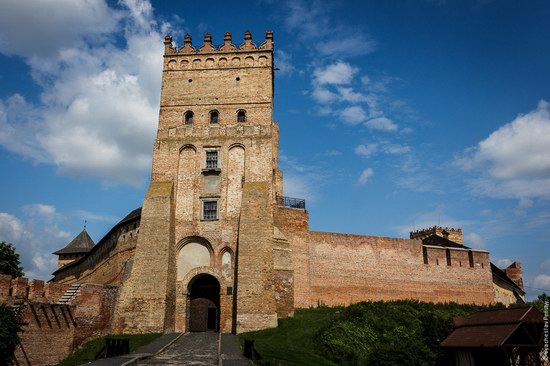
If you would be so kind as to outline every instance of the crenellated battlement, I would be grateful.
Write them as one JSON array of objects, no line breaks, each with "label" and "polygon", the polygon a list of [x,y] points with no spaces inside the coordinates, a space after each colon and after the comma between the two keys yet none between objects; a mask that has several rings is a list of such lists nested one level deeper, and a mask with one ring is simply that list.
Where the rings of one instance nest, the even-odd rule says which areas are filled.
[{"label": "crenellated battlement", "polygon": [[68,289],[70,285],[55,283],[44,283],[44,281],[38,280],[32,280],[22,277],[12,278],[8,275],[0,274],[0,303],[13,304],[21,303],[29,301],[34,302],[52,303],[53,304],[57,303],[61,297]]},{"label": "crenellated battlement", "polygon": [[459,244],[463,244],[462,230],[461,228],[443,227],[436,225],[435,226],[410,232],[410,239],[414,239],[421,240],[426,238],[432,235],[436,235],[452,241]]},{"label": "crenellated battlement", "polygon": [[179,48],[174,46],[172,36],[168,35],[164,37],[165,55],[183,54],[226,53],[242,52],[261,51],[273,51],[273,33],[270,29],[266,33],[265,41],[258,46],[252,41],[252,35],[250,31],[246,31],[244,35],[244,42],[238,47],[232,42],[232,36],[230,32],[226,32],[224,36],[224,41],[222,45],[216,47],[212,42],[212,37],[210,33],[205,33],[203,43],[201,46],[197,47],[193,46],[191,35],[185,33],[183,46]]}]

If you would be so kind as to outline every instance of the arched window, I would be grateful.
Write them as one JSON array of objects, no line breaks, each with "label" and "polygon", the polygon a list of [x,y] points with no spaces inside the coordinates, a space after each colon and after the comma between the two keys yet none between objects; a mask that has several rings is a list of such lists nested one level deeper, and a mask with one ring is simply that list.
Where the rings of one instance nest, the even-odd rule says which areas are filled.
[{"label": "arched window", "polygon": [[246,122],[246,111],[242,110],[239,110],[237,113],[237,121],[240,122]]},{"label": "arched window", "polygon": [[189,111],[188,111],[184,114],[184,118],[185,124],[192,124],[193,122],[193,116],[194,116],[193,112]]},{"label": "arched window", "polygon": [[210,123],[213,124],[217,124],[219,121],[219,112],[215,110],[214,110],[210,112]]}]

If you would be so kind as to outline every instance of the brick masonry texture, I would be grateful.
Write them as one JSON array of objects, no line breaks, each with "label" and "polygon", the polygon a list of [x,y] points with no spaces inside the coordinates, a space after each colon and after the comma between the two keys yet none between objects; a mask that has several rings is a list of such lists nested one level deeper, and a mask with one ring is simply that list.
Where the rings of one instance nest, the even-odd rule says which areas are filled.
[{"label": "brick masonry texture", "polygon": [[16,350],[16,358],[19,365],[54,365],[71,353],[88,338],[110,333],[113,308],[116,300],[117,290],[116,286],[110,286],[87,284],[81,286],[75,297],[67,304],[58,304],[62,295],[69,289],[69,285],[54,283],[46,283],[36,280],[29,281],[25,278],[12,279],[7,275],[0,275],[0,303],[11,305],[18,305],[23,307],[24,331],[20,334],[21,344]]},{"label": "brick masonry texture", "polygon": [[[309,214],[306,210],[278,206],[277,199],[283,192],[283,174],[278,167],[279,127],[273,120],[273,36],[270,31],[261,45],[255,46],[248,31],[241,46],[234,45],[230,34],[226,34],[222,46],[213,46],[210,35],[206,34],[202,46],[194,47],[190,36],[185,36],[183,48],[173,48],[171,36],[166,37],[158,128],[154,143],[151,183],[143,204],[141,215],[113,229],[89,254],[57,271],[48,291],[60,297],[70,283],[94,283],[108,286],[96,291],[111,294],[109,289],[118,288],[109,299],[114,317],[103,322],[113,332],[185,331],[189,329],[193,282],[202,276],[212,276],[219,284],[219,308],[215,309],[220,332],[239,332],[277,326],[277,318],[292,316],[295,308],[324,305],[343,305],[364,300],[416,299],[425,301],[487,304],[496,301],[488,253],[484,251],[422,245],[421,239],[434,234],[462,243],[462,230],[436,227],[411,233],[413,240],[309,231]],[[10,281],[13,297],[30,287],[24,280]],[[214,217],[205,217],[204,202],[216,202]],[[212,166],[206,166],[207,152],[218,160]],[[521,270],[511,269],[510,275],[521,278]],[[245,121],[238,121],[238,111],[245,111]],[[213,110],[219,115],[217,121],[210,121]],[[40,293],[40,284],[34,284],[34,293]],[[193,114],[192,121],[185,117]]]}]

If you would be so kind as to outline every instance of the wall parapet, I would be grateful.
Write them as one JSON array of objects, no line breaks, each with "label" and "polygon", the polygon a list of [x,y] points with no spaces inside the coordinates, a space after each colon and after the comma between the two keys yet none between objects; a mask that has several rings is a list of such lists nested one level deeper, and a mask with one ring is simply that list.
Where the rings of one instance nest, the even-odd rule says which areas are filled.
[{"label": "wall parapet", "polygon": [[24,277],[11,278],[9,275],[0,274],[0,303],[15,304],[29,301],[40,302],[57,303],[61,297],[68,289],[70,285],[55,283],[45,283],[41,280],[30,280]]},{"label": "wall parapet", "polygon": [[192,46],[192,38],[190,34],[185,34],[184,39],[184,45],[181,47],[174,47],[173,42],[173,37],[170,35],[166,35],[164,39],[165,51],[165,55],[182,54],[194,54],[217,53],[224,53],[243,52],[273,50],[273,32],[269,29],[266,33],[265,41],[260,46],[256,46],[252,39],[252,35],[250,31],[245,31],[244,38],[244,42],[238,47],[235,46],[232,41],[232,36],[230,32],[226,32],[224,36],[224,43],[219,46],[212,45],[212,37],[210,33],[205,33],[203,44],[199,47]]}]

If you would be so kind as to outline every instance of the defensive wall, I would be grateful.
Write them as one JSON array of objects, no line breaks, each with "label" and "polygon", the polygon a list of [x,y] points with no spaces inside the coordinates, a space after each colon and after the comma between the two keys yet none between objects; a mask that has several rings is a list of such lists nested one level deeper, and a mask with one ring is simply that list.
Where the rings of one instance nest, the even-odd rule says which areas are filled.
[{"label": "defensive wall", "polygon": [[493,285],[488,251],[423,245],[419,240],[308,231],[308,214],[305,210],[299,209],[278,207],[275,216],[275,224],[287,238],[291,249],[295,283],[294,300],[296,307],[305,307],[323,304],[331,306],[344,305],[366,300],[414,299],[431,302],[449,302],[487,304],[494,303]]},{"label": "defensive wall", "polygon": [[141,208],[134,210],[118,223],[85,255],[81,258],[64,266],[53,273],[53,282],[69,284],[77,282],[80,283],[91,283],[121,285],[133,257],[139,231]]},{"label": "defensive wall", "polygon": [[23,307],[23,317],[24,323],[23,330],[20,334],[21,343],[16,350],[16,359],[19,365],[54,365],[71,353],[88,338],[95,337],[109,333],[110,329],[113,310],[117,295],[117,287],[92,284],[83,284],[72,298],[66,303],[59,303],[60,299],[69,289],[70,285],[59,283],[45,283],[39,280],[31,280],[21,277],[13,279],[8,275],[0,275],[0,303]]}]

